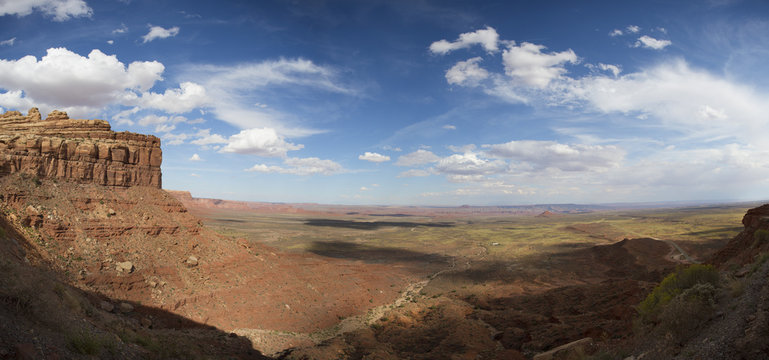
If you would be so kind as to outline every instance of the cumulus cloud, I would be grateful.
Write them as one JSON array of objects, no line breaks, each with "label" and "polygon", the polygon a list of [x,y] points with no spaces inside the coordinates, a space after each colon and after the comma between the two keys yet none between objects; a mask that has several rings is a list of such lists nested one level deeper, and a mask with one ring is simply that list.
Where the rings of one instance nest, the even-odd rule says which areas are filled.
[{"label": "cumulus cloud", "polygon": [[[554,71],[543,71],[544,76],[527,81],[509,71],[512,66],[502,57],[505,72],[489,72],[486,80],[473,86],[484,93],[512,102],[570,113],[568,127],[575,130],[565,132],[557,131],[559,119],[551,120],[557,133],[575,138],[577,142],[526,140],[483,145],[480,152],[470,149],[474,158],[459,154],[444,158],[429,169],[420,170],[420,174],[443,174],[451,181],[472,184],[493,184],[497,181],[520,185],[513,190],[539,194],[539,201],[573,199],[569,201],[593,201],[598,196],[625,201],[641,201],[645,198],[707,198],[714,192],[740,198],[765,196],[765,179],[769,177],[769,148],[762,135],[769,131],[766,115],[769,111],[769,93],[726,76],[693,66],[679,58],[667,58],[626,74],[619,65],[598,63],[585,65],[592,70],[582,75],[569,74],[564,66],[580,60],[572,51],[565,51],[547,54],[541,45],[534,45],[532,54],[558,55],[551,64]],[[638,45],[661,49],[671,45],[668,40],[640,41]],[[499,40],[509,48],[520,47],[509,41]],[[622,132],[606,131],[606,123]],[[485,191],[482,186],[473,186],[471,190]],[[537,68],[549,69],[536,60]]]},{"label": "cumulus cloud", "polygon": [[561,52],[543,53],[542,50],[546,48],[545,46],[524,42],[518,46],[514,45],[510,45],[503,53],[503,64],[505,68],[505,73],[515,81],[525,85],[540,88],[544,88],[553,80],[558,78],[566,72],[564,65],[567,63],[577,63],[578,59],[575,53],[571,49]]},{"label": "cumulus cloud", "polygon": [[[0,87],[10,92],[23,91],[25,99],[36,104],[61,107],[66,109],[79,107],[93,109],[116,103],[130,103],[140,93],[149,89],[159,80],[164,69],[164,65],[156,61],[135,61],[126,66],[113,55],[107,55],[98,50],[93,50],[85,57],[63,48],[52,48],[47,50],[46,55],[39,59],[33,56],[26,56],[16,60],[0,60]],[[9,104],[0,104],[5,107]]]},{"label": "cumulus cloud", "polygon": [[466,86],[474,86],[484,79],[488,78],[489,74],[485,69],[479,67],[478,64],[482,59],[481,57],[475,57],[464,61],[460,61],[453,66],[446,72],[445,76],[449,84],[454,84]]},{"label": "cumulus cloud", "polygon": [[358,159],[372,162],[379,163],[383,162],[390,161],[390,157],[388,156],[379,154],[379,153],[366,152],[362,155],[358,155]]},{"label": "cumulus cloud", "polygon": [[0,2],[0,16],[9,15],[15,15],[21,17],[29,15],[35,11],[39,11],[46,16],[50,17],[55,21],[64,21],[78,17],[89,17],[93,15],[93,11],[84,0],[5,0]]},{"label": "cumulus cloud", "polygon": [[170,133],[166,133],[161,136],[164,145],[179,145],[183,144],[185,140],[189,137],[189,135],[184,133],[176,134]]},{"label": "cumulus cloud", "polygon": [[615,77],[619,75],[621,73],[621,69],[619,66],[610,64],[599,63],[598,65],[599,69],[603,70],[604,71],[608,71],[612,73]]},{"label": "cumulus cloud", "polygon": [[619,166],[625,152],[621,149],[613,145],[589,145],[579,144],[571,145],[548,141],[524,140],[520,141],[512,141],[502,144],[482,145],[490,156],[514,160],[526,163],[535,169],[542,168],[554,168],[564,171],[600,171]]},{"label": "cumulus cloud", "polygon": [[14,37],[9,39],[1,41],[0,42],[0,46],[13,46],[16,40],[16,37]]},{"label": "cumulus cloud", "polygon": [[344,171],[343,167],[339,164],[331,160],[321,159],[314,157],[308,158],[288,158],[284,160],[284,166],[257,164],[245,171],[251,172],[274,173],[298,175],[305,176],[318,174],[325,175],[330,175],[342,172]]},{"label": "cumulus cloud", "polygon": [[470,47],[474,45],[480,45],[488,52],[494,52],[498,51],[499,36],[496,31],[496,30],[488,26],[484,29],[481,29],[471,32],[461,34],[457,40],[450,42],[444,39],[432,43],[429,48],[432,53],[437,54],[444,55],[452,51]]},{"label": "cumulus cloud", "polygon": [[469,153],[464,154],[456,154],[440,159],[433,168],[436,173],[457,176],[475,176],[495,174],[501,173],[506,171],[508,167],[505,161],[499,160],[481,159],[477,154]]},{"label": "cumulus cloud", "polygon": [[190,142],[195,145],[204,146],[216,144],[225,144],[229,142],[222,136],[218,134],[211,134],[210,129],[202,129],[195,135],[196,139]]},{"label": "cumulus cloud", "polygon": [[196,153],[194,153],[189,159],[189,161],[192,161],[197,162],[202,161],[202,158]]},{"label": "cumulus cloud", "polygon": [[614,37],[623,35],[623,31],[619,29],[613,29],[609,34],[609,36]]},{"label": "cumulus cloud", "polygon": [[644,36],[639,37],[633,46],[636,47],[641,47],[656,50],[661,50],[668,46],[669,46],[673,43],[669,40],[659,40],[646,35],[642,35]]},{"label": "cumulus cloud", "polygon": [[175,36],[179,33],[180,29],[179,27],[175,26],[167,29],[160,26],[155,26],[149,25],[150,29],[148,33],[142,37],[144,43],[152,41],[156,39],[162,39]]},{"label": "cumulus cloud", "polygon": [[143,93],[137,101],[143,107],[156,109],[171,113],[184,113],[203,106],[207,105],[209,101],[204,87],[198,84],[191,82],[181,82],[179,89],[168,89],[162,94],[150,92]]},{"label": "cumulus cloud", "polygon": [[401,166],[415,166],[427,164],[435,162],[441,159],[439,157],[430,151],[422,149],[420,149],[414,152],[400,156],[394,165]]},{"label": "cumulus cloud", "polygon": [[626,28],[627,32],[630,33],[637,33],[642,29],[638,26],[634,25],[628,25]]},{"label": "cumulus cloud", "polygon": [[230,137],[227,144],[220,151],[226,153],[248,154],[267,157],[285,157],[288,151],[298,150],[303,148],[302,144],[297,145],[288,142],[272,128],[253,128],[244,130]]}]

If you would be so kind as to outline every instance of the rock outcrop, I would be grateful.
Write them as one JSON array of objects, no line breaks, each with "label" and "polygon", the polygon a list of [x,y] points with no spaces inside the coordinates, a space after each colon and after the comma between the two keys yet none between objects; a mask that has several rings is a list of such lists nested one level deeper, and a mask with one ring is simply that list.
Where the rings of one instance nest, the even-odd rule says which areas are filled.
[{"label": "rock outcrop", "polygon": [[747,211],[742,220],[744,226],[744,230],[736,236],[722,249],[715,254],[708,262],[720,267],[723,267],[728,264],[734,264],[741,265],[754,262],[756,256],[769,248],[769,203]]},{"label": "rock outcrop", "polygon": [[53,110],[43,121],[37,108],[31,108],[26,117],[17,111],[9,111],[0,116],[0,175],[19,173],[45,178],[68,180],[77,182],[119,187],[144,186],[161,187],[161,169],[162,155],[159,139],[155,136],[112,131],[108,122],[103,120],[92,120],[70,119],[65,112]]}]

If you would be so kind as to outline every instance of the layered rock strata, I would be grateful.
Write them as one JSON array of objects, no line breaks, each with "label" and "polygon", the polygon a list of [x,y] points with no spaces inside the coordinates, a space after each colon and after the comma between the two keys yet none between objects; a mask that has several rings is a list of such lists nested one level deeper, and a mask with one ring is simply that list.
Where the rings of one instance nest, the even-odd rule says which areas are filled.
[{"label": "layered rock strata", "polygon": [[125,132],[114,132],[107,121],[97,120],[70,119],[66,113],[61,111],[53,111],[43,120],[37,108],[31,108],[26,117],[17,111],[9,111],[0,116],[0,175],[19,173],[45,178],[68,180],[77,182],[119,187],[144,186],[161,187],[161,172],[162,152],[160,146],[160,139],[154,136]]}]

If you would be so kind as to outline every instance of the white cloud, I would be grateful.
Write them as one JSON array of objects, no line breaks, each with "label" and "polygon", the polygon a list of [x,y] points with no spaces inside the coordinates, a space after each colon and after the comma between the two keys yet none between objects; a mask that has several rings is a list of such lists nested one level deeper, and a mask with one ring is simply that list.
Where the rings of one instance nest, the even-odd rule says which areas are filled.
[{"label": "white cloud", "polygon": [[608,71],[612,73],[615,77],[619,75],[621,73],[621,69],[619,66],[610,64],[599,63],[598,65],[599,69],[603,70],[604,71]]},{"label": "white cloud", "polygon": [[119,34],[126,33],[128,30],[127,26],[125,24],[121,24],[121,27],[116,29],[112,31],[112,34]]},{"label": "white cloud", "polygon": [[625,154],[624,150],[612,145],[589,145],[579,144],[571,145],[548,141],[524,140],[520,141],[511,141],[503,144],[483,145],[487,152],[491,156],[523,162],[535,169],[554,168],[564,171],[603,171],[609,168],[618,167]]},{"label": "white cloud", "polygon": [[609,34],[609,36],[614,37],[623,35],[623,31],[619,29],[613,29]]},{"label": "white cloud", "polygon": [[184,143],[184,142],[189,136],[190,135],[182,133],[178,134],[166,133],[161,136],[164,145],[180,145]]},{"label": "white cloud", "polygon": [[[300,137],[319,133],[323,131],[300,126],[303,119],[295,115],[296,111],[310,105],[306,100],[300,107],[293,101],[282,109],[279,101],[286,96],[306,95],[310,90],[354,96],[358,94],[357,90],[341,82],[338,72],[333,68],[316,64],[309,60],[299,59],[283,59],[227,66],[216,66],[210,65],[185,67],[181,77],[202,85],[205,90],[213,114],[219,119],[242,129],[258,127],[267,127],[275,129],[281,136]],[[306,116],[317,116],[317,112],[313,111]],[[260,106],[269,101],[270,107]],[[302,96],[305,100],[310,98]]]},{"label": "white cloud", "polygon": [[626,28],[626,30],[630,33],[637,33],[642,29],[638,26],[634,25],[628,25]]},{"label": "white cloud", "polygon": [[395,147],[388,145],[386,145],[381,148],[384,150],[393,151],[397,152],[401,152],[403,150],[399,147]]},{"label": "white cloud", "polygon": [[344,171],[343,167],[339,164],[331,160],[320,159],[315,157],[309,158],[288,158],[284,160],[284,166],[257,164],[246,170],[251,172],[274,173],[298,175],[304,176],[317,174],[328,175],[339,173]]},{"label": "white cloud", "polygon": [[[133,62],[126,66],[113,55],[107,55],[98,50],[92,50],[86,58],[63,48],[52,48],[47,50],[47,54],[38,60],[35,56],[26,56],[17,60],[0,60],[0,87],[10,92],[23,91],[25,100],[38,105],[43,110],[52,110],[53,106],[68,111],[74,116],[82,116],[82,112],[94,111],[109,104],[133,102],[136,97],[136,92],[148,91],[160,78],[165,66],[157,61]],[[6,102],[0,106],[10,106]]]},{"label": "white cloud", "polygon": [[0,42],[0,46],[13,46],[16,40],[16,37],[14,37],[9,39],[1,41]]},{"label": "white cloud", "polygon": [[598,76],[580,79],[569,92],[578,101],[584,101],[600,112],[639,115],[646,115],[648,124],[653,121],[667,129],[675,131],[688,137],[702,139],[725,138],[741,139],[753,143],[759,143],[757,134],[762,132],[766,125],[765,114],[769,113],[769,95],[760,93],[750,87],[738,84],[698,69],[692,69],[684,60],[674,60],[636,73],[628,74],[618,78],[611,78]]},{"label": "white cloud", "polygon": [[198,153],[194,153],[189,159],[189,161],[192,161],[197,162],[202,161],[202,160]]},{"label": "white cloud", "polygon": [[390,161],[390,157],[388,156],[379,154],[379,153],[366,152],[362,155],[358,155],[358,159],[372,162],[379,163],[383,162]]},{"label": "white cloud", "polygon": [[370,189],[364,186],[363,186],[358,190],[362,191],[366,191],[370,190]]},{"label": "white cloud", "polygon": [[489,53],[498,51],[499,36],[494,28],[488,26],[484,29],[480,29],[475,31],[461,34],[457,40],[450,42],[444,39],[432,43],[429,48],[432,53],[437,54],[444,55],[452,51],[469,47],[476,44],[480,45]]},{"label": "white cloud", "polygon": [[166,29],[160,26],[155,26],[149,25],[150,29],[148,33],[142,37],[144,43],[152,41],[156,39],[162,39],[175,36],[179,33],[180,28],[176,26]]},{"label": "white cloud", "polygon": [[4,0],[0,2],[0,16],[9,15],[16,15],[20,17],[29,15],[34,11],[40,11],[45,15],[53,18],[54,21],[65,21],[77,17],[89,17],[93,14],[93,10],[82,0]]},{"label": "white cloud", "polygon": [[402,172],[398,175],[399,178],[410,177],[423,177],[431,175],[430,171],[419,169],[411,169],[406,171]]},{"label": "white cloud", "polygon": [[566,72],[564,65],[567,63],[577,63],[578,59],[575,53],[570,49],[562,52],[542,53],[546,46],[524,42],[520,46],[510,45],[503,53],[503,62],[506,74],[512,78],[515,82],[539,88],[544,88],[552,81],[558,78]]},{"label": "white cloud", "polygon": [[466,86],[474,86],[484,79],[488,78],[489,74],[485,69],[479,67],[478,64],[482,59],[481,57],[475,57],[464,61],[460,61],[453,66],[446,72],[445,76],[449,84],[456,84]]},{"label": "white cloud", "polygon": [[447,125],[442,126],[443,129],[450,130],[456,130],[456,126],[449,124],[445,124]]},{"label": "white cloud", "polygon": [[479,158],[476,154],[470,153],[464,154],[455,154],[445,158],[440,159],[433,169],[437,173],[449,175],[468,176],[472,176],[496,174],[501,173],[506,171],[508,167],[504,161],[500,160],[491,160]]},{"label": "white cloud", "polygon": [[186,122],[186,118],[182,116],[159,116],[155,114],[150,114],[143,117],[138,121],[139,125],[144,126],[166,124],[174,124],[184,122]]},{"label": "white cloud", "polygon": [[272,157],[285,157],[288,151],[303,149],[303,145],[298,145],[287,142],[273,128],[253,128],[244,130],[230,137],[226,146],[221,149],[221,152],[228,153],[250,154],[259,156]]},{"label": "white cloud", "polygon": [[172,124],[160,124],[155,127],[155,132],[158,133],[168,133],[176,129],[176,125]]},{"label": "white cloud", "polygon": [[642,47],[655,50],[661,50],[668,46],[669,46],[673,43],[669,40],[659,40],[646,35],[644,35],[640,37],[632,47]]},{"label": "white cloud", "polygon": [[195,135],[196,139],[190,142],[195,145],[204,146],[215,144],[225,144],[229,142],[222,136],[218,134],[211,134],[209,129],[202,129]]},{"label": "white cloud", "polygon": [[420,149],[414,152],[400,156],[394,165],[401,166],[414,166],[427,164],[435,162],[441,159],[439,157],[430,151],[422,149]]},{"label": "white cloud", "polygon": [[110,45],[114,44],[114,40],[109,40],[106,42]]},{"label": "white cloud", "polygon": [[158,109],[170,113],[184,113],[203,106],[207,105],[209,101],[204,87],[198,84],[191,82],[181,82],[179,89],[168,89],[162,94],[150,92],[143,93],[137,101],[137,103],[144,107]]}]

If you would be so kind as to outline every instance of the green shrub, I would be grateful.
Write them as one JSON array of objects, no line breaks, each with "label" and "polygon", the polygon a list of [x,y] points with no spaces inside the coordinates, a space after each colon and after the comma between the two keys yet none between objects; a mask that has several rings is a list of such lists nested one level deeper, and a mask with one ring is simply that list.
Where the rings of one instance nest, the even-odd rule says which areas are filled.
[{"label": "green shrub", "polygon": [[719,274],[717,270],[711,265],[694,264],[687,267],[680,267],[673,273],[664,278],[660,284],[638,305],[637,310],[642,321],[646,323],[659,323],[658,317],[666,305],[672,301],[672,300],[697,284],[711,284],[714,288],[718,286]]},{"label": "green shrub", "polygon": [[715,308],[716,289],[714,285],[710,283],[697,283],[677,296],[666,305],[662,311],[659,317],[660,328],[666,335],[669,334],[671,339],[679,343],[687,340],[697,333],[697,329],[703,324],[710,319]]},{"label": "green shrub", "polygon": [[102,338],[86,330],[80,330],[71,333],[68,337],[68,345],[71,350],[77,353],[85,355],[98,355],[104,342]]}]

